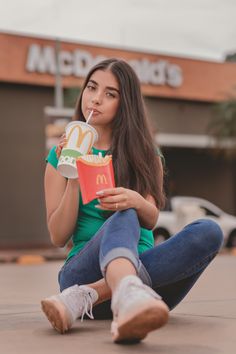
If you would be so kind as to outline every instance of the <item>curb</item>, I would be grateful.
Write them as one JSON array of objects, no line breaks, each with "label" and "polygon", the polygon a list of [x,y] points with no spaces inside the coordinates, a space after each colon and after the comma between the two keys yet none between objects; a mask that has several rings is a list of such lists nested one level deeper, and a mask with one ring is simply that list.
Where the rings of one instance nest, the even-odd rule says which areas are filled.
[{"label": "curb", "polygon": [[54,249],[56,250],[32,250],[12,251],[14,250],[2,251],[0,253],[0,264],[15,263],[21,265],[42,264],[48,261],[65,261],[67,252]]}]

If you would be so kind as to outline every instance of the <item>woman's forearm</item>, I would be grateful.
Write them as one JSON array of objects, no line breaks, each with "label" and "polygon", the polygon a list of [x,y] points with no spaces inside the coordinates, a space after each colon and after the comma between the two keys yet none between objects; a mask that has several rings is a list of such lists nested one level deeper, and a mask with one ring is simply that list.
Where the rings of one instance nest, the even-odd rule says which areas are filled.
[{"label": "woman's forearm", "polygon": [[79,191],[78,182],[75,180],[68,180],[66,188],[63,196],[59,205],[55,211],[51,214],[48,220],[48,227],[52,241],[56,246],[63,247],[66,243],[73,233],[77,221],[79,206]]},{"label": "woman's forearm", "polygon": [[137,204],[136,210],[140,223],[141,226],[148,229],[153,229],[156,224],[159,215],[159,211],[158,208],[154,204],[149,201],[145,199],[140,195],[139,200]]}]

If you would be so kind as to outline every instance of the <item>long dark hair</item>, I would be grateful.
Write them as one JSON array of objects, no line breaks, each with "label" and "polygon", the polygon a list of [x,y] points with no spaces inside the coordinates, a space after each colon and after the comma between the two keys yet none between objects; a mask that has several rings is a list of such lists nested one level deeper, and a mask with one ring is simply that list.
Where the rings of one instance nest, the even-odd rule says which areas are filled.
[{"label": "long dark hair", "polygon": [[131,189],[136,191],[145,197],[150,194],[154,197],[156,203],[159,208],[163,207],[164,203],[163,180],[163,170],[161,160],[157,156],[157,148],[154,144],[144,102],[142,97],[139,79],[129,64],[124,61],[112,58],[102,61],[93,67],[89,72],[86,78],[76,105],[75,115],[72,119],[85,121],[81,107],[83,92],[91,76],[96,70],[111,71],[118,81],[120,94],[120,103],[115,117],[112,122],[112,143],[109,151],[112,155],[115,175],[116,185]]}]

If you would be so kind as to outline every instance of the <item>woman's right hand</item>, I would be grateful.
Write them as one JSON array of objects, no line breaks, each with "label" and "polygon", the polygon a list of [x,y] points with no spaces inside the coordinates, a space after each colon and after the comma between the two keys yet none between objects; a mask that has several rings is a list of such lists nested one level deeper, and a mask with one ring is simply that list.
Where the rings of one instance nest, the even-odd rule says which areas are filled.
[{"label": "woman's right hand", "polygon": [[61,152],[63,148],[66,144],[67,143],[66,134],[64,133],[60,138],[59,142],[56,148],[56,153],[58,160],[61,154]]}]

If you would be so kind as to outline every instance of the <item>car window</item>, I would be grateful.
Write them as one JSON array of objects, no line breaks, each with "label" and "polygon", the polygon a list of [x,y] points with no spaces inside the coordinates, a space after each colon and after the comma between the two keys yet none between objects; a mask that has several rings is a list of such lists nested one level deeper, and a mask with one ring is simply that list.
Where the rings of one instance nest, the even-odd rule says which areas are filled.
[{"label": "car window", "polygon": [[211,210],[203,206],[200,206],[200,207],[204,212],[206,216],[213,216],[218,218],[219,216],[219,215],[215,213]]}]

